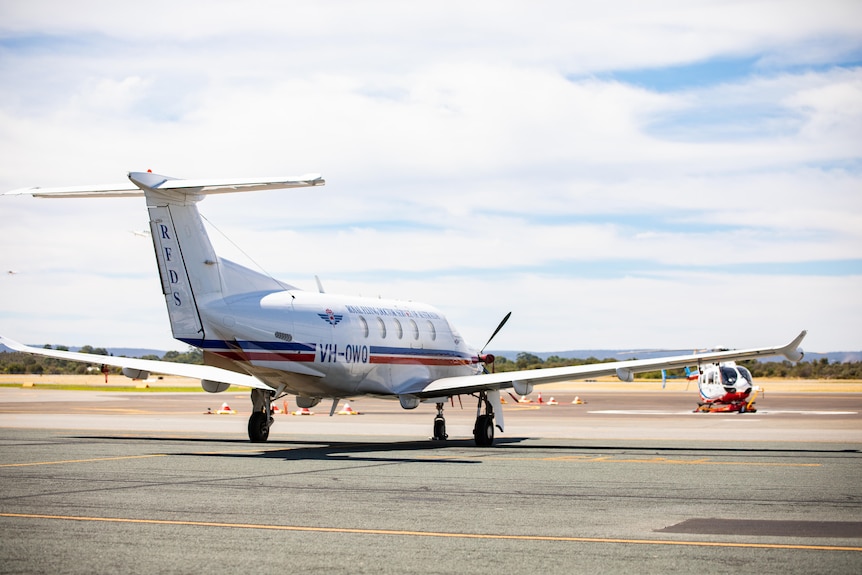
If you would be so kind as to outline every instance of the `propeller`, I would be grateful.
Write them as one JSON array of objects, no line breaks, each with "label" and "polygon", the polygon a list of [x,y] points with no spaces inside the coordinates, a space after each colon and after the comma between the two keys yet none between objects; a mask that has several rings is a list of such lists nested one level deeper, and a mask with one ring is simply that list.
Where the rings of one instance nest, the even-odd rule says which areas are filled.
[{"label": "propeller", "polygon": [[501,330],[510,318],[512,312],[510,311],[505,315],[486,343],[479,352],[478,357],[481,362],[486,365],[490,364],[493,368],[495,357],[491,354],[484,354],[484,350]]}]

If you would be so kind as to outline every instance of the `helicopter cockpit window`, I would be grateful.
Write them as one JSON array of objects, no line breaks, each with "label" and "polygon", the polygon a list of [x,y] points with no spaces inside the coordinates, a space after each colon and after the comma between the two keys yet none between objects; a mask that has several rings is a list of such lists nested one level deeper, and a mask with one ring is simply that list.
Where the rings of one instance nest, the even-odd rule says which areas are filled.
[{"label": "helicopter cockpit window", "polygon": [[736,369],[728,367],[722,367],[720,368],[722,379],[722,384],[726,386],[731,386],[735,385],[738,378],[738,375]]},{"label": "helicopter cockpit window", "polygon": [[750,384],[752,384],[752,376],[750,372],[744,367],[738,366],[737,369],[744,379]]}]

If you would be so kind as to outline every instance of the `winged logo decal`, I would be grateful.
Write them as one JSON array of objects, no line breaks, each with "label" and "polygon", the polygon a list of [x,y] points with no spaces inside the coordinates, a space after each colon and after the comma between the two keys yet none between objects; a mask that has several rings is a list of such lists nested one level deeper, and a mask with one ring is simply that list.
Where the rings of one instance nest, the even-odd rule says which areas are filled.
[{"label": "winged logo decal", "polygon": [[330,309],[326,309],[325,313],[321,313],[317,314],[320,318],[334,326],[338,324],[343,318],[343,314],[336,314]]}]

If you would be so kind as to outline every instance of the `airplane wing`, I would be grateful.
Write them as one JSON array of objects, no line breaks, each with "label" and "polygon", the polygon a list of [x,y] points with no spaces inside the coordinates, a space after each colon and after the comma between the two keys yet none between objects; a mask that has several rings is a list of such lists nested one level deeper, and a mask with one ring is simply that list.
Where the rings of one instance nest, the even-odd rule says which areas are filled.
[{"label": "airplane wing", "polygon": [[171,362],[133,358],[99,355],[33,347],[23,344],[0,335],[0,344],[17,351],[56,358],[95,364],[104,364],[134,370],[194,378],[271,391],[274,389],[255,377],[212,366]]},{"label": "airplane wing", "polygon": [[532,386],[612,375],[617,376],[621,381],[632,382],[635,373],[639,373],[726,361],[781,355],[794,362],[801,361],[803,353],[799,346],[808,332],[803,330],[794,340],[784,346],[726,351],[659,358],[600,363],[596,364],[487,374],[444,378],[433,381],[420,389],[401,391],[420,398],[435,398],[458,394],[467,394],[482,391],[497,390],[514,387],[519,396],[532,392]]}]

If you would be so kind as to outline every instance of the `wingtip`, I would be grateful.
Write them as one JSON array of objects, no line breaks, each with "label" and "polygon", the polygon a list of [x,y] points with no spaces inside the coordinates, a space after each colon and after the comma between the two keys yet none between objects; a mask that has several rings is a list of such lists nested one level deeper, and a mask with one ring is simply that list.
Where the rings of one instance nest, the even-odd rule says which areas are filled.
[{"label": "wingtip", "polygon": [[7,196],[28,195],[32,194],[41,188],[37,187],[27,187],[25,188],[20,188],[13,190],[5,192],[1,195]]},{"label": "wingtip", "polygon": [[782,350],[782,354],[789,360],[793,362],[798,362],[802,360],[804,356],[804,351],[799,347],[802,341],[807,336],[807,330],[802,330],[799,335]]},{"label": "wingtip", "polygon": [[21,351],[22,345],[16,341],[6,337],[0,334],[0,345],[4,346],[9,349],[17,351]]}]

